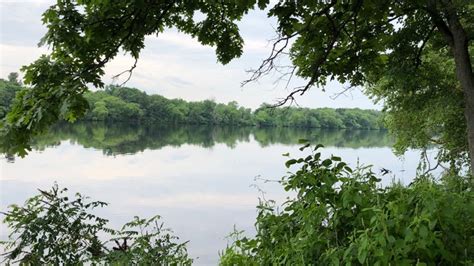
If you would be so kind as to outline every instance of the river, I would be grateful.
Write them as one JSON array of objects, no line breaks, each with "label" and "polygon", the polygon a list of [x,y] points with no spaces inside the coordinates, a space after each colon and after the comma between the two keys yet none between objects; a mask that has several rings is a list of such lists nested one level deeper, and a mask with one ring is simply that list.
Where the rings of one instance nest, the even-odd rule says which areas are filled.
[{"label": "river", "polygon": [[[188,250],[196,265],[215,265],[218,260],[218,252],[226,247],[226,237],[235,227],[251,235],[254,231],[253,227],[259,196],[281,202],[288,196],[277,183],[262,180],[278,180],[288,172],[283,163],[289,159],[281,155],[288,152],[295,156],[306,155],[309,151],[299,151],[298,139],[304,138],[324,145],[323,154],[340,156],[354,168],[357,164],[373,166],[373,171],[379,173],[382,167],[392,172],[384,176],[383,183],[388,184],[394,179],[408,184],[414,175],[419,159],[419,153],[411,150],[402,158],[395,157],[391,149],[392,141],[386,131],[352,130],[335,130],[280,128],[181,126],[151,127],[126,124],[79,123],[74,125],[58,125],[45,135],[36,140],[29,155],[23,158],[5,158],[0,161],[0,209],[5,210],[6,206],[13,203],[21,204],[29,197],[37,193],[37,188],[47,189],[57,182],[60,187],[66,187],[73,192],[80,192],[94,199],[109,202],[109,206],[99,210],[98,214],[110,220],[110,226],[117,228],[135,215],[150,217],[156,214],[161,215],[166,227],[170,227],[182,241],[189,240]],[[2,224],[0,237],[4,240],[8,231]]]}]

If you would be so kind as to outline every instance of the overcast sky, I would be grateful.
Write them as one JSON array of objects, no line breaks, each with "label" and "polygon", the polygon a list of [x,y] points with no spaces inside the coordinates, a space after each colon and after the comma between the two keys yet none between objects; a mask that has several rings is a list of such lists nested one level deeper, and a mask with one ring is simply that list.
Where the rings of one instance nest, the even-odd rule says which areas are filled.
[{"label": "overcast sky", "polygon": [[[254,108],[265,102],[272,103],[289,93],[282,84],[278,85],[274,84],[278,76],[271,76],[254,83],[241,87],[241,82],[250,76],[245,70],[257,67],[261,61],[270,53],[270,46],[268,41],[275,36],[274,30],[275,22],[268,19],[264,11],[252,11],[240,23],[241,32],[245,41],[244,55],[224,66],[216,62],[216,58],[213,48],[200,45],[197,41],[183,34],[170,30],[158,36],[149,36],[146,40],[146,47],[142,52],[137,66],[132,77],[126,86],[138,88],[150,94],[159,94],[169,98],[180,98],[191,101],[209,99],[224,103],[235,100],[241,105]],[[46,31],[41,21],[41,14],[55,1],[45,0],[28,0],[22,1],[0,0],[1,17],[0,48],[1,57],[0,66],[0,78],[6,78],[9,72],[18,72],[20,67],[30,63],[41,55],[48,52],[45,47],[38,47],[37,44]],[[357,107],[367,109],[381,109],[358,90],[354,90],[350,93],[333,99],[334,94],[342,90],[343,86],[335,82],[327,85],[325,93],[315,87],[308,93],[297,99],[298,105],[308,107]],[[108,83],[112,82],[111,77],[129,68],[133,64],[133,60],[129,57],[121,55],[107,65],[104,80]],[[293,86],[304,84],[303,80],[294,79]]]}]

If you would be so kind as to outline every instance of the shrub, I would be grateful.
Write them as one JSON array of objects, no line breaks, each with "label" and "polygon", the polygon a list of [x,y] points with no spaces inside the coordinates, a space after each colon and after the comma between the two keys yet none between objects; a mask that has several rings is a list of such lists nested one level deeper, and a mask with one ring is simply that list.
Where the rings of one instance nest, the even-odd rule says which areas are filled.
[{"label": "shrub", "polygon": [[[149,219],[142,219],[135,217],[133,221],[126,223],[111,241],[115,242],[117,246],[105,256],[105,261],[112,264],[118,262],[122,265],[190,265],[193,261],[187,256],[186,247],[186,243],[175,243],[174,240],[179,239],[171,234],[172,230],[163,227],[163,223],[159,223],[160,216],[155,216]],[[127,243],[131,243],[129,246]]]},{"label": "shrub", "polygon": [[[66,195],[67,189],[60,189],[55,184],[50,191],[39,190],[40,194],[27,200],[23,206],[11,205],[5,215],[4,222],[11,231],[8,241],[0,242],[6,251],[3,262],[31,265],[64,265],[103,264],[123,265],[134,264],[177,265],[190,265],[192,261],[187,255],[185,243],[178,244],[173,242],[178,238],[171,234],[171,230],[163,228],[163,224],[159,224],[160,217],[156,216],[149,219],[142,219],[135,217],[133,221],[124,225],[121,230],[115,230],[105,227],[108,221],[91,213],[93,209],[108,205],[104,202],[92,201],[78,193],[71,199]],[[106,241],[100,239],[98,235],[107,235],[110,239]],[[110,243],[116,243],[116,247],[111,247]]]},{"label": "shrub", "polygon": [[[283,204],[280,209],[273,201],[263,201],[258,207],[255,237],[250,238],[234,233],[235,240],[221,254],[220,265],[361,265],[450,265],[457,264],[472,265],[474,258],[474,196],[472,177],[446,175],[438,182],[428,175],[418,176],[408,187],[397,183],[383,188],[380,181],[369,168],[361,168],[353,171],[339,157],[333,156],[323,160],[318,150],[320,145],[315,147],[310,155],[304,158],[287,160],[286,166],[301,165],[297,171],[282,179],[281,183],[287,191],[296,192],[296,196]],[[301,150],[311,147],[308,143]]]}]

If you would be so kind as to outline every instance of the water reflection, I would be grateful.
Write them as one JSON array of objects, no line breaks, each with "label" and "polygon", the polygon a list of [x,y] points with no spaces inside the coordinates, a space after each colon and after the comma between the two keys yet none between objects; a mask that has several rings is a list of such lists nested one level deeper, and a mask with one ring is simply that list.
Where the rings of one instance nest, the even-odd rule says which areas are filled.
[{"label": "water reflection", "polygon": [[[322,151],[324,156],[337,155],[354,167],[357,163],[374,165],[375,172],[382,168],[390,169],[404,184],[410,182],[416,168],[419,155],[410,151],[402,162],[391,152],[389,135],[384,131],[312,130],[289,128],[268,128],[198,127],[194,126],[152,127],[122,124],[80,123],[72,125],[57,125],[47,134],[35,140],[34,149],[26,158],[16,158],[14,163],[7,164],[4,160],[0,160],[0,210],[4,210],[9,203],[21,204],[27,198],[37,193],[37,188],[47,189],[55,182],[73,192],[77,191],[96,199],[110,203],[109,207],[99,211],[98,215],[109,218],[111,227],[118,227],[136,215],[148,217],[158,214],[162,215],[166,225],[172,227],[182,240],[189,240],[189,251],[192,257],[197,258],[194,265],[216,265],[218,261],[218,251],[226,247],[225,237],[236,226],[252,235],[258,199],[262,194],[253,185],[257,186],[266,192],[265,197],[282,203],[288,195],[277,183],[259,181],[256,177],[278,180],[288,172],[283,163],[288,159],[281,154],[289,152],[294,156],[306,156],[308,151],[299,151],[298,139],[306,138],[329,147]],[[7,231],[0,223],[0,241],[6,238]],[[387,175],[388,183],[392,177]]]},{"label": "water reflection", "polygon": [[49,147],[57,147],[62,141],[69,140],[86,148],[100,149],[106,155],[134,154],[148,149],[157,150],[167,146],[178,147],[184,144],[191,144],[206,148],[210,148],[218,144],[224,144],[228,147],[233,148],[240,142],[249,142],[252,138],[262,147],[277,144],[297,144],[299,139],[308,139],[315,143],[320,143],[326,146],[335,147],[357,148],[378,147],[391,147],[391,139],[385,130],[341,130],[286,128],[230,127],[190,126],[175,125],[169,126],[146,126],[133,124],[117,123],[112,124],[102,123],[81,122],[74,124],[60,124],[55,126],[46,134],[36,139],[33,146],[34,150],[43,150]]}]

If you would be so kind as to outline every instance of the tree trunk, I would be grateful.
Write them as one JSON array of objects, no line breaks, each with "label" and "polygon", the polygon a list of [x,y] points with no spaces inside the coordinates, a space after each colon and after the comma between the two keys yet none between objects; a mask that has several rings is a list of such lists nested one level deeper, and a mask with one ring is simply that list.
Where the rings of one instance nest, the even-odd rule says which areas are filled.
[{"label": "tree trunk", "polygon": [[468,38],[457,17],[458,16],[452,17],[448,17],[449,25],[452,35],[452,46],[456,69],[456,75],[461,84],[464,93],[465,111],[464,111],[467,127],[467,134],[469,150],[471,173],[474,173],[474,77],[468,48],[469,42]]},{"label": "tree trunk", "polygon": [[[467,56],[468,60],[460,58],[456,60],[456,72],[457,76],[461,83],[463,89],[465,105],[465,109],[464,112],[466,121],[467,129],[467,134],[469,150],[471,173],[474,173],[474,76],[472,72],[472,69],[469,58]],[[468,61],[458,63],[457,61]],[[455,59],[456,57],[456,51],[455,53]]]},{"label": "tree trunk", "polygon": [[[456,75],[461,85],[464,96],[464,104],[465,106],[464,113],[466,121],[467,139],[468,143],[468,152],[470,160],[470,169],[472,174],[474,175],[474,77],[469,52],[469,39],[459,19],[456,8],[450,0],[430,0],[425,8],[430,16],[434,24],[445,39],[448,44],[452,49],[453,55],[455,61]],[[442,6],[442,14],[437,6]],[[446,24],[445,18],[448,20]]]}]

